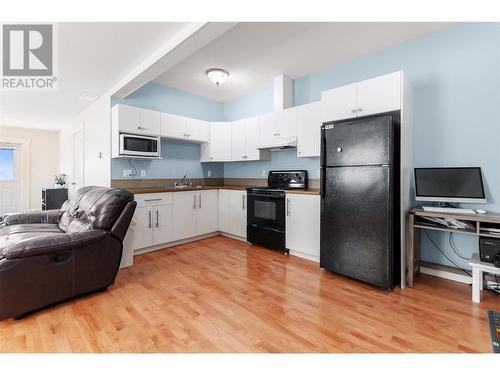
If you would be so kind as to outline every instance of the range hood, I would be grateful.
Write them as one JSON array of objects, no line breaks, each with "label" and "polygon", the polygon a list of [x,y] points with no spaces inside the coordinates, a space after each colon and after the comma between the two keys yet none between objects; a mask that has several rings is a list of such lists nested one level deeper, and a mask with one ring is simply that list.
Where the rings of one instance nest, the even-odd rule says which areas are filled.
[{"label": "range hood", "polygon": [[265,144],[257,146],[257,149],[270,150],[272,151],[277,150],[281,150],[292,149],[297,147],[297,137],[288,137],[286,138],[280,138],[275,141],[274,140],[272,144]]},{"label": "range hood", "polygon": [[[285,75],[281,74],[273,79],[273,100],[274,114],[276,115],[284,110],[293,106],[293,80]],[[273,143],[258,145],[257,149],[264,150],[272,150],[270,151],[292,149],[297,147],[297,136],[292,137],[277,137],[271,141]]]}]

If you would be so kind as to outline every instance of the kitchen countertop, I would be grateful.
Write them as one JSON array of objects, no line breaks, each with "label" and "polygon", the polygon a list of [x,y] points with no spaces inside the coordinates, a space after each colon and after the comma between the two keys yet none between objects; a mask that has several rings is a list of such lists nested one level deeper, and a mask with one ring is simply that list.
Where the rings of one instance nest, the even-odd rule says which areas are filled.
[{"label": "kitchen countertop", "polygon": [[[229,190],[238,190],[245,191],[248,186],[240,186],[226,185],[224,186],[195,186],[187,188],[176,188],[172,187],[156,188],[140,188],[126,189],[131,193],[135,195],[138,194],[165,193],[170,192],[195,191],[206,190],[222,189]],[[319,195],[320,193],[319,189],[308,189],[306,190],[285,190],[289,194],[298,194]]]}]

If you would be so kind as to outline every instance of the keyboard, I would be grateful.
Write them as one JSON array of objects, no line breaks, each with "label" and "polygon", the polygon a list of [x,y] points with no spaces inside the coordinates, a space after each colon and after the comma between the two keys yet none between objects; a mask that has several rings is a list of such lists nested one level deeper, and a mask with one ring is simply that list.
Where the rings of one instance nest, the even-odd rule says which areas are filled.
[{"label": "keyboard", "polygon": [[473,209],[457,208],[434,207],[432,206],[424,206],[421,208],[425,211],[432,212],[444,213],[461,214],[476,214],[476,213]]}]

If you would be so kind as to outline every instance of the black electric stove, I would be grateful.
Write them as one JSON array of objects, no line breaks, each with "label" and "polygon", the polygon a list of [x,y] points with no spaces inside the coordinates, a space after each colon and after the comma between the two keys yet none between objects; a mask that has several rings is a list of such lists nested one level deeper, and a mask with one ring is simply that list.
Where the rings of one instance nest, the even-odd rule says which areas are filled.
[{"label": "black electric stove", "polygon": [[264,247],[284,252],[289,252],[286,248],[286,226],[285,222],[286,214],[286,207],[285,190],[296,189],[306,190],[308,186],[308,176],[306,170],[283,170],[281,171],[270,171],[268,175],[268,185],[263,187],[255,187],[247,188],[247,241],[254,244]]}]

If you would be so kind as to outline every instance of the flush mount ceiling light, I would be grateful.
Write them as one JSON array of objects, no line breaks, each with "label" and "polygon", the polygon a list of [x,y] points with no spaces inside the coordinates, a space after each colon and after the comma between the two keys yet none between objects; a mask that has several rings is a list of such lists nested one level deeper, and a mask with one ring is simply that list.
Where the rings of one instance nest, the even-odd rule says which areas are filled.
[{"label": "flush mount ceiling light", "polygon": [[216,85],[219,86],[225,83],[229,76],[229,72],[223,69],[219,68],[211,68],[206,71],[206,73],[210,81]]}]

